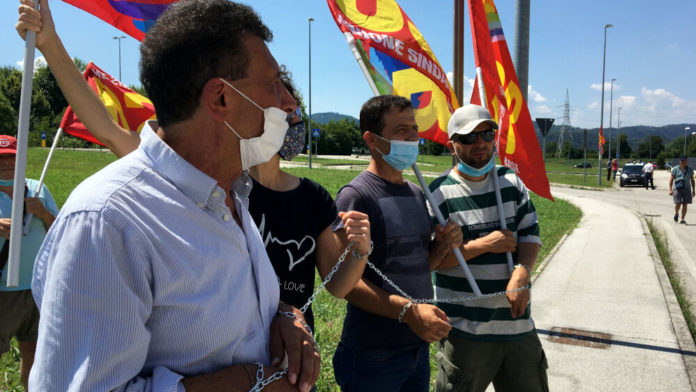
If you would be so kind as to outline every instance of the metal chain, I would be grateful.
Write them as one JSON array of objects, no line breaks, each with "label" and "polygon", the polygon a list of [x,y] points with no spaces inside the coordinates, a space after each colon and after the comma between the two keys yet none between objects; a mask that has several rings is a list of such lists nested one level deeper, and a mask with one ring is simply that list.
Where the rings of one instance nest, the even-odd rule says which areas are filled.
[{"label": "metal chain", "polygon": [[531,289],[531,285],[527,285],[522,287],[510,290],[491,293],[478,296],[472,295],[463,297],[435,299],[415,299],[413,298],[399,287],[372,263],[368,259],[367,264],[379,276],[392,287],[403,296],[414,303],[451,303],[468,301],[473,300],[477,300],[499,296]]},{"label": "metal chain", "polygon": [[[486,294],[479,296],[472,295],[464,297],[434,299],[414,299],[397,285],[372,263],[368,259],[365,263],[379,276],[400,294],[415,304],[422,303],[453,303],[490,298],[531,289],[531,285],[529,285],[515,289]],[[299,309],[303,315],[315,300],[317,296],[331,280],[333,276],[338,270],[354,245],[351,241],[345,249],[334,266],[321,283],[315,290],[306,303]],[[259,392],[266,386],[287,374],[287,368],[276,372],[267,379],[264,378],[263,366],[257,361],[257,382],[249,392]],[[302,324],[305,329],[311,336],[314,346],[318,348],[312,329],[303,319],[293,312],[278,311],[277,314],[292,318]],[[372,253],[374,247],[372,241],[368,255]]]},{"label": "metal chain", "polygon": [[262,391],[264,387],[280,379],[287,373],[287,369],[282,370],[276,372],[267,379],[264,379],[264,370],[263,366],[260,362],[256,362],[257,368],[256,379],[256,383],[250,390],[250,392],[258,392]]},{"label": "metal chain", "polygon": [[[303,314],[315,300],[317,295],[323,290],[327,283],[329,283],[333,276],[338,270],[353,246],[352,241],[340,256],[337,262],[321,283],[316,289],[302,308],[300,308],[300,312]],[[250,390],[250,392],[260,392],[264,387],[286,375],[288,370],[284,369],[276,372],[267,379],[264,380],[263,366],[257,362],[257,382]],[[303,319],[293,312],[278,311],[277,313],[284,316],[292,318],[302,324],[305,329],[311,336],[314,346],[318,348],[318,346],[311,328]],[[371,242],[368,255],[372,253],[373,247],[373,243]]]}]

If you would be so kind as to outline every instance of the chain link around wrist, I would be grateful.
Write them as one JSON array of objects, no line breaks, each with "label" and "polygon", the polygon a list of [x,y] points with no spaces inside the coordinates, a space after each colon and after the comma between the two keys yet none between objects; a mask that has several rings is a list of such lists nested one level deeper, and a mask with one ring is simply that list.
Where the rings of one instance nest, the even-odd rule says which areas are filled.
[{"label": "chain link around wrist", "polygon": [[353,258],[360,259],[364,258],[370,255],[372,252],[374,248],[373,243],[374,242],[370,241],[370,248],[368,252],[363,254],[358,253],[356,248],[353,248],[352,251],[351,255]]},{"label": "chain link around wrist", "polygon": [[409,300],[407,304],[404,306],[397,319],[399,323],[403,323],[404,322],[403,319],[406,314],[408,310],[413,304],[413,302]]},{"label": "chain link around wrist", "polygon": [[519,263],[519,264],[514,265],[513,270],[520,267],[524,268],[527,272],[529,277],[531,277],[532,272],[530,267],[524,264]]}]

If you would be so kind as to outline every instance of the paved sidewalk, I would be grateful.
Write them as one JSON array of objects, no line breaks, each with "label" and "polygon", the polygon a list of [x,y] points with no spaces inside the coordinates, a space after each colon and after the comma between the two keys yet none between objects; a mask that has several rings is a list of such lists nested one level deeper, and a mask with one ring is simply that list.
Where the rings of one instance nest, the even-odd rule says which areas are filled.
[{"label": "paved sidewalk", "polygon": [[[535,282],[533,292],[533,316],[548,358],[550,390],[555,391],[692,391],[686,361],[693,361],[696,354],[692,348],[682,355],[669,307],[671,303],[674,314],[674,296],[669,285],[664,293],[660,280],[661,266],[654,263],[649,245],[650,239],[640,218],[630,210],[599,201],[602,191],[594,198],[573,195],[554,188],[554,195],[569,200],[583,210],[583,219],[550,260]],[[606,334],[610,336],[595,335],[589,339],[577,339],[571,329]],[[583,346],[576,343],[589,344],[596,347]],[[680,335],[684,344],[683,328]]]}]

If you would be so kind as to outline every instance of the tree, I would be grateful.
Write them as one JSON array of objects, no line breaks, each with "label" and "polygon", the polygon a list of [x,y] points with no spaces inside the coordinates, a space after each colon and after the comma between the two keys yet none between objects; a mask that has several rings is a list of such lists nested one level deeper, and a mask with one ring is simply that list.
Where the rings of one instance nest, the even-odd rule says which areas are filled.
[{"label": "tree", "polygon": [[10,103],[10,102],[0,90],[0,133],[4,134],[8,134],[15,133],[17,126],[17,113]]},{"label": "tree", "polygon": [[627,158],[630,154],[632,150],[628,142],[627,134],[623,133],[621,133],[619,139],[619,146],[620,156]]},{"label": "tree", "polygon": [[646,140],[638,145],[638,153],[639,157],[647,158],[656,157],[664,148],[662,137],[658,135],[653,135],[646,138]]}]

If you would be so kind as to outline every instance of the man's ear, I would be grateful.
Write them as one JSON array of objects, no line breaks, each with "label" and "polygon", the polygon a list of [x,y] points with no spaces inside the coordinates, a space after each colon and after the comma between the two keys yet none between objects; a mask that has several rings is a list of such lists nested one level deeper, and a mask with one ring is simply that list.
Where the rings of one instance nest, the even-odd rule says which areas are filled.
[{"label": "man's ear", "polygon": [[225,84],[218,78],[211,78],[204,86],[201,93],[199,105],[201,107],[216,121],[221,122],[226,118],[230,118],[230,112],[233,108],[233,98],[230,92],[232,89],[225,88]]},{"label": "man's ear", "polygon": [[363,139],[370,150],[372,150],[376,148],[374,140],[374,135],[369,131],[365,131],[363,134]]},{"label": "man's ear", "polygon": [[456,153],[456,151],[454,147],[454,142],[450,140],[449,140],[446,145],[449,150],[451,155],[455,155]]}]

